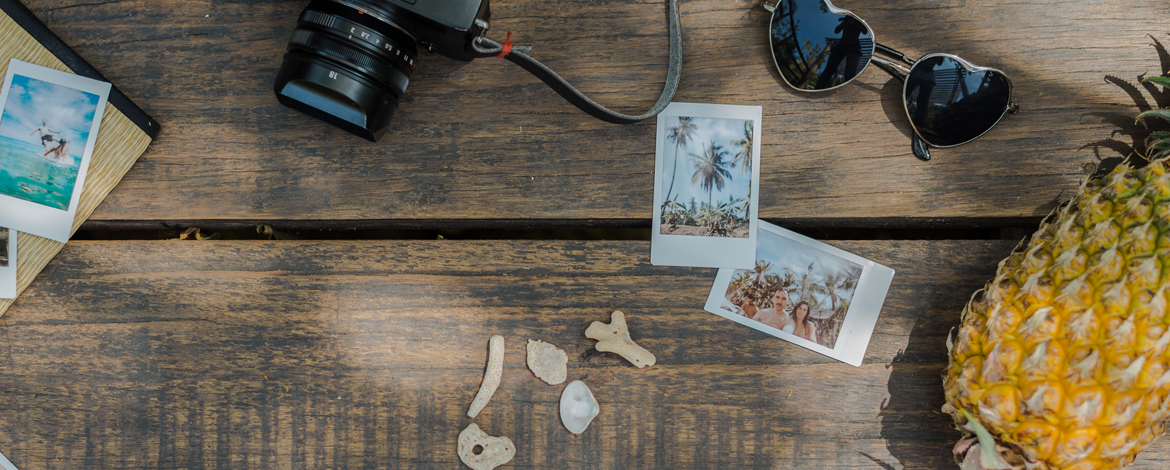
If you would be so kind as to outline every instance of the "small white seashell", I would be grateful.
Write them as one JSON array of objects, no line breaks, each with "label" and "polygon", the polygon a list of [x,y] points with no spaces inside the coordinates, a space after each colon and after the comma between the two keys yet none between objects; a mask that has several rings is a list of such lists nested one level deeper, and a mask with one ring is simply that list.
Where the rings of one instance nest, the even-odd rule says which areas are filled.
[{"label": "small white seashell", "polygon": [[599,413],[599,404],[586,384],[579,380],[571,382],[564,390],[560,402],[560,414],[563,425],[572,433],[578,435],[584,432],[591,422]]}]

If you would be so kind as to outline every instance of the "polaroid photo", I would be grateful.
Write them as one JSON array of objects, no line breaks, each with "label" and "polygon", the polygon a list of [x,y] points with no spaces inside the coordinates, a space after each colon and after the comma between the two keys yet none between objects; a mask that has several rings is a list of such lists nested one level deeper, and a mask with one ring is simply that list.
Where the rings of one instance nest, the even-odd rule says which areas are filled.
[{"label": "polaroid photo", "polygon": [[0,470],[17,470],[17,468],[0,452]]},{"label": "polaroid photo", "polygon": [[860,366],[894,274],[892,269],[834,247],[765,222],[760,222],[759,241],[753,269],[723,269],[719,271],[705,306],[707,311],[854,366]]},{"label": "polaroid photo", "polygon": [[12,299],[16,297],[17,284],[16,271],[16,232],[0,226],[0,299]]},{"label": "polaroid photo", "polygon": [[9,62],[0,98],[3,107],[0,113],[0,226],[65,243],[69,239],[82,189],[110,90],[111,84],[13,59]]},{"label": "polaroid photo", "polygon": [[759,184],[760,138],[762,107],[687,103],[671,103],[657,118],[656,156],[651,264],[658,265],[726,268],[750,268],[755,260]]}]

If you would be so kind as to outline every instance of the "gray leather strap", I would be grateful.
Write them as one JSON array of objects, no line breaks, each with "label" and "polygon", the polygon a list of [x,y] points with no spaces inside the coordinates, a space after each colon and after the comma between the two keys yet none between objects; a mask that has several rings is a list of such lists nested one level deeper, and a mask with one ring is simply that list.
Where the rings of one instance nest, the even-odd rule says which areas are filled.
[{"label": "gray leather strap", "polygon": [[[656,116],[670,103],[674,96],[680,80],[682,61],[682,46],[680,18],[678,0],[667,0],[670,53],[667,77],[660,97],[651,109],[642,115],[634,116],[615,112],[595,102],[583,94],[550,69],[524,53],[529,47],[515,46],[504,58],[520,66],[536,76],[573,105],[585,112],[601,120],[618,124],[633,124]],[[473,45],[474,50],[483,57],[498,56],[503,50],[503,44],[485,37],[480,37]]]}]

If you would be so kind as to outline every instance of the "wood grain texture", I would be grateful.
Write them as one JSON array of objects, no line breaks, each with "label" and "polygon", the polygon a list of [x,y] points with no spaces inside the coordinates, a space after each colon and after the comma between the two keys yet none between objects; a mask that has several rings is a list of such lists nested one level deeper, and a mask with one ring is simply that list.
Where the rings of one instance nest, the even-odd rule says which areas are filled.
[{"label": "wood grain texture", "polygon": [[[435,221],[648,220],[651,215],[654,125],[610,126],[575,110],[529,74],[505,61],[488,59],[465,63],[425,53],[386,139],[372,145],[277,104],[271,86],[303,0],[277,0],[257,2],[28,0],[39,17],[161,123],[165,130],[149,153],[93,217],[102,221],[386,220],[390,223],[436,225]],[[877,69],[866,71],[855,84],[833,93],[810,95],[787,90],[774,70],[765,35],[769,15],[753,2],[700,0],[682,3],[686,63],[676,100],[764,106],[761,217],[776,220],[812,220],[897,218],[911,225],[941,220],[962,225],[989,218],[1039,218],[1077,186],[1089,165],[1114,156],[1130,141],[1138,108],[1127,91],[1105,79],[1112,74],[1128,82],[1164,71],[1150,36],[1166,44],[1169,13],[1161,0],[1110,2],[1047,0],[841,0],[837,3],[866,19],[880,41],[915,56],[936,51],[952,52],[980,65],[999,67],[1012,77],[1021,111],[972,144],[937,151],[933,163],[912,158],[898,83]],[[572,2],[493,0],[492,37],[514,30],[516,43],[534,45],[533,54],[599,101],[630,113],[652,105],[665,76],[667,49],[664,2],[647,0]]]},{"label": "wood grain texture", "polygon": [[[982,285],[1012,246],[1004,242],[833,242],[839,246],[893,267],[897,273],[862,367],[851,367],[701,311],[715,270],[649,266],[645,242],[72,242],[0,322],[0,447],[22,470],[46,468],[457,468],[456,436],[470,421],[464,414],[482,378],[489,335],[502,334],[508,343],[502,385],[476,422],[489,434],[510,436],[518,454],[508,468],[604,469],[699,468],[951,468],[947,454],[956,435],[949,418],[939,414],[945,336],[970,292]],[[582,436],[573,436],[561,427],[557,413],[560,388],[546,385],[526,370],[523,344],[530,338],[552,342],[569,353],[569,380],[584,379],[601,403],[602,413]],[[593,341],[583,338],[584,328],[620,307],[626,314],[634,340],[657,355],[657,365],[640,370],[611,354],[590,353]],[[1170,448],[1163,439],[1140,456],[1133,469],[1166,468]]]},{"label": "wood grain texture", "polygon": [[[75,232],[103,201],[108,193],[115,187],[151,142],[150,137],[111,104],[107,103],[105,108],[99,134],[94,145],[89,168],[81,193],[70,233]],[[0,11],[0,37],[5,38],[0,45],[0,76],[6,76],[10,59],[16,59],[42,66],[72,73],[70,69],[7,15]],[[17,294],[24,290],[65,244],[26,233],[19,233],[17,240]],[[14,301],[0,298],[0,317]]]}]

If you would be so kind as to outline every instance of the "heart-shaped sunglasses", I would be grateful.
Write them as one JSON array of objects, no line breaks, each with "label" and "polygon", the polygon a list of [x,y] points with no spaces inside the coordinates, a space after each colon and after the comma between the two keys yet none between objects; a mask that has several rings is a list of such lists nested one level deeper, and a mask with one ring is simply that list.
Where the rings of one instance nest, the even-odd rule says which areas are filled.
[{"label": "heart-shaped sunglasses", "polygon": [[[1003,72],[996,69],[976,66],[954,55],[941,53],[927,54],[916,61],[893,49],[877,43],[868,25],[852,12],[835,7],[827,0],[781,0],[774,4],[766,0],[762,5],[772,13],[769,34],[773,58],[783,80],[795,90],[813,92],[831,90],[849,83],[872,62],[903,82],[903,104],[914,132],[912,148],[915,155],[924,160],[930,160],[929,146],[944,148],[964,144],[984,134],[997,124],[1004,114],[1018,112],[1018,106],[1010,100],[1012,83]],[[875,56],[875,51],[891,57],[902,63]]]}]

